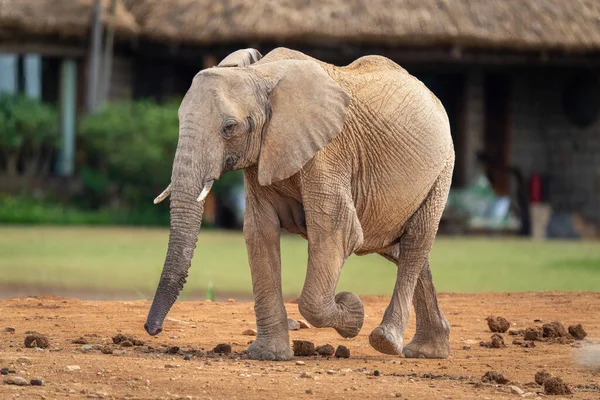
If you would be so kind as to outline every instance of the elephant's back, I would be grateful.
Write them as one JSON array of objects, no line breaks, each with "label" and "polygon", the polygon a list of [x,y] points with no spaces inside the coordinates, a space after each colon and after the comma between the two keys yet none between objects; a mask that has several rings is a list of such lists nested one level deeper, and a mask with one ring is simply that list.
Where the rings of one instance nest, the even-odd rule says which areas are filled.
[{"label": "elephant's back", "polygon": [[339,138],[340,148],[346,148],[345,158],[352,161],[354,202],[365,236],[364,251],[369,251],[395,238],[400,228],[424,201],[452,154],[453,147],[447,115],[439,100],[418,80],[402,69],[385,65],[380,69],[378,65],[361,63],[356,69],[359,73],[354,75],[348,67],[342,75],[340,82],[353,95],[345,127]]}]

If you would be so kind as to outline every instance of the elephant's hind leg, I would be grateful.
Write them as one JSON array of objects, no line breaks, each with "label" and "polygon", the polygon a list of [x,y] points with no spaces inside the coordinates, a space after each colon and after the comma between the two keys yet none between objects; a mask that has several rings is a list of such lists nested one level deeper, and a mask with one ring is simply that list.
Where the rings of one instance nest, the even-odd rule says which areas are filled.
[{"label": "elephant's hind leg", "polygon": [[[448,324],[438,307],[428,262],[428,258],[446,201],[451,180],[453,160],[450,160],[434,185],[427,199],[408,221],[398,246],[383,255],[398,264],[397,279],[392,299],[384,314],[382,322],[369,336],[370,344],[378,351],[388,354],[404,354],[408,357],[435,358],[447,358],[449,351]],[[415,303],[417,322],[417,333],[413,341],[403,349],[404,332],[410,315],[413,298]],[[428,331],[435,328],[435,332]]]},{"label": "elephant's hind leg", "polygon": [[447,358],[450,352],[449,335],[450,329],[449,324],[439,307],[430,269],[428,260],[426,264],[421,272],[415,290],[413,300],[416,316],[416,320],[417,326],[415,335],[409,344],[404,347],[403,352],[406,357],[415,358]]}]

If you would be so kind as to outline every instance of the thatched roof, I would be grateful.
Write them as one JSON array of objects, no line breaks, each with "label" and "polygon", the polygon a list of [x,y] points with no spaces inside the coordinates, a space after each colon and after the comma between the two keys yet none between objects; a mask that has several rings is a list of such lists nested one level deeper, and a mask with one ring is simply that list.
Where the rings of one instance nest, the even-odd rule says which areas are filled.
[{"label": "thatched roof", "polygon": [[[0,34],[37,35],[55,35],[63,37],[86,37],[90,31],[92,12],[94,4],[94,0],[0,0]],[[118,35],[125,36],[131,36],[137,34],[138,26],[133,15],[126,10],[122,2],[118,0],[115,12],[115,17],[111,19],[108,12],[110,0],[102,0],[104,22],[114,22]]]},{"label": "thatched roof", "polygon": [[[116,24],[118,37],[136,34],[143,38],[170,43],[198,44],[267,42],[279,45],[334,43],[364,43],[415,46],[453,45],[500,49],[537,50],[600,51],[600,0],[117,0]],[[86,37],[89,33],[93,0],[0,0],[0,35],[5,31],[32,34]],[[110,0],[103,0],[105,21]]]},{"label": "thatched roof", "polygon": [[600,50],[600,1],[596,0],[124,0],[127,7],[135,16],[143,36],[161,41],[195,43],[268,41],[282,43],[321,43],[325,41],[356,43],[385,43],[395,45],[425,45],[440,44],[527,50],[552,49],[575,51]]}]

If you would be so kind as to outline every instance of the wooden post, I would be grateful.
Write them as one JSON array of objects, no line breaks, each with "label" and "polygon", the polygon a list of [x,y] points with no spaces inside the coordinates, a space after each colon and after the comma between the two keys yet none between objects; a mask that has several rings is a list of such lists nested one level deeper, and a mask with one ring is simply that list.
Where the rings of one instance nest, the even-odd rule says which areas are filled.
[{"label": "wooden post", "polygon": [[101,0],[96,0],[92,17],[92,28],[89,55],[89,67],[87,83],[88,85],[86,106],[88,112],[92,112],[96,108],[98,99],[99,78],[99,74],[101,58],[102,27],[101,16]]},{"label": "wooden post", "polygon": [[73,175],[74,167],[75,137],[76,107],[76,96],[77,66],[76,61],[72,59],[63,59],[61,64],[60,79],[60,101],[59,114],[61,137],[61,144],[58,165],[58,175],[65,177]]}]

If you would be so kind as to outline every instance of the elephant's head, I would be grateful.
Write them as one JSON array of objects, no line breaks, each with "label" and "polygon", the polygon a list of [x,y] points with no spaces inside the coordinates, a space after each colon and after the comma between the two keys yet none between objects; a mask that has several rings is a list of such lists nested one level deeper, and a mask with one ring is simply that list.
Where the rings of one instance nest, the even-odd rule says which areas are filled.
[{"label": "elephant's head", "polygon": [[258,180],[261,185],[267,185],[287,178],[299,171],[316,153],[340,132],[347,112],[349,97],[316,62],[305,60],[286,60],[256,63],[262,56],[254,49],[245,49],[231,54],[216,67],[204,70],[197,74],[179,109],[179,140],[174,160],[170,185],[155,200],[155,204],[170,195],[170,233],[167,254],[159,284],[145,326],[146,331],[151,335],[161,333],[164,319],[184,286],[200,229],[204,201],[214,181],[227,171],[249,167],[258,164]]}]

